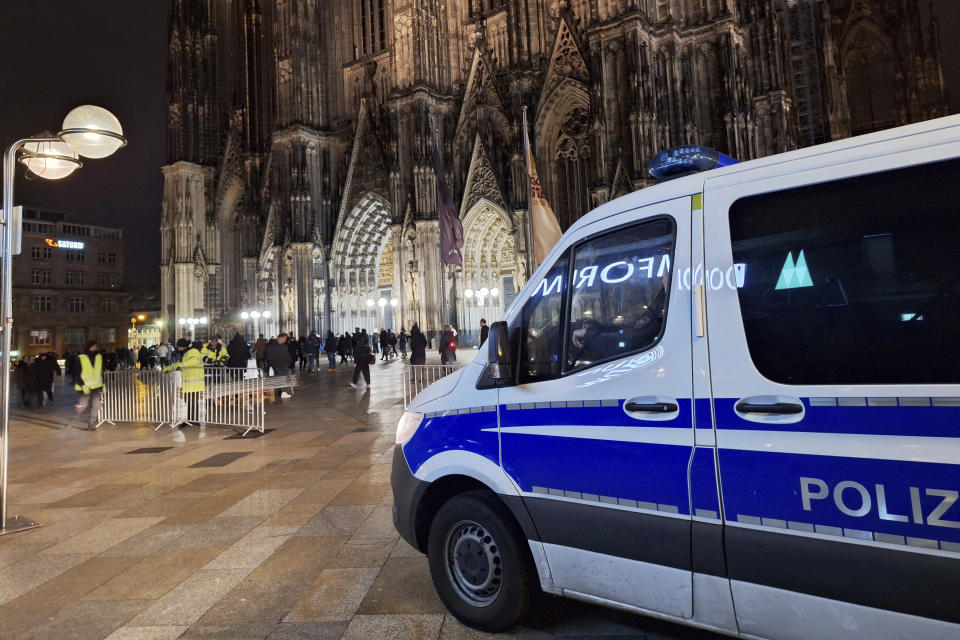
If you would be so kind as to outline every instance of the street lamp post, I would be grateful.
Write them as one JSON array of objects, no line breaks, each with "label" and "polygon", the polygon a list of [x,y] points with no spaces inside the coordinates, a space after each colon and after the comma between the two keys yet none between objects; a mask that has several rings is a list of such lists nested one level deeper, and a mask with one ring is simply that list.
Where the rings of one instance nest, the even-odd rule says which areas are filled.
[{"label": "street lamp post", "polygon": [[141,313],[134,316],[130,318],[131,324],[131,328],[129,344],[129,348],[135,348],[139,347],[136,328],[136,324],[138,320],[142,322],[146,319],[146,315]]},{"label": "street lamp post", "polygon": [[121,125],[114,115],[105,109],[91,105],[82,105],[68,113],[57,136],[49,138],[20,139],[8,147],[4,155],[3,170],[3,203],[2,216],[3,232],[0,285],[0,326],[2,336],[0,359],[0,395],[2,399],[0,410],[0,503],[0,535],[37,527],[38,523],[23,517],[7,518],[7,491],[9,436],[9,382],[12,317],[12,260],[14,253],[19,253],[22,219],[15,213],[13,192],[15,184],[16,164],[18,160],[25,165],[30,173],[46,179],[64,179],[83,164],[78,157],[101,158],[107,157],[126,144]]},{"label": "street lamp post", "polygon": [[251,311],[245,311],[241,313],[241,318],[245,321],[249,319],[253,321],[253,339],[256,340],[259,335],[259,321],[262,317],[265,321],[272,316],[269,310],[260,311],[256,310]]},{"label": "street lamp post", "polygon": [[178,319],[178,323],[182,326],[188,326],[190,331],[190,338],[191,342],[195,342],[195,327],[198,325],[206,325],[209,320],[205,317],[198,318],[190,317],[184,318],[182,317]]}]

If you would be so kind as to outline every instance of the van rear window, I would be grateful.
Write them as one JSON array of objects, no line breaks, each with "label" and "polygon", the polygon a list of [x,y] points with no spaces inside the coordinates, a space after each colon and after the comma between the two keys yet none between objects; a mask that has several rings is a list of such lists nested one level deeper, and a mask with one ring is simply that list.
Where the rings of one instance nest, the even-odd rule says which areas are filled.
[{"label": "van rear window", "polygon": [[960,383],[960,186],[960,160],[956,159],[747,197],[733,203],[729,215],[734,263],[746,264],[739,298],[749,352],[759,372],[773,381],[789,384],[841,384]]}]

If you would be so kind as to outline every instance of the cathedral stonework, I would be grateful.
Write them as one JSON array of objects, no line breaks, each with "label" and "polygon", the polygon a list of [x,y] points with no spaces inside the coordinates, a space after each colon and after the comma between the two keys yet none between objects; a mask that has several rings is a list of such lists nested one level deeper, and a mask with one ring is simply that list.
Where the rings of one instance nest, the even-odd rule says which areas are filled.
[{"label": "cathedral stonework", "polygon": [[[169,40],[168,153],[162,209],[162,305],[166,325],[176,327],[179,317],[206,316],[217,333],[243,329],[242,310],[271,311],[258,328],[265,334],[420,326],[430,332],[453,320],[462,329],[476,329],[479,317],[497,318],[526,280],[531,266],[525,232],[527,190],[521,119],[526,106],[535,156],[546,195],[564,229],[593,207],[652,183],[645,169],[658,150],[683,144],[704,144],[742,160],[948,114],[936,21],[922,24],[916,0],[257,0],[172,0]],[[438,144],[464,229],[463,264],[453,268],[441,264],[432,145]],[[486,298],[463,295],[486,289]]]}]

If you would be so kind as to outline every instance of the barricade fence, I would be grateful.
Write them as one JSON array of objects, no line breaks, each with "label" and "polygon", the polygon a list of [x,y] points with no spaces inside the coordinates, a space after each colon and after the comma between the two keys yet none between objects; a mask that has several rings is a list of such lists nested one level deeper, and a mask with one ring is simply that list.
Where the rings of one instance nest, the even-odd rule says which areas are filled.
[{"label": "barricade fence", "polygon": [[404,408],[408,407],[413,398],[431,384],[456,371],[462,366],[460,365],[408,365],[404,373],[403,381],[404,403]]},{"label": "barricade fence", "polygon": [[103,373],[103,401],[99,415],[99,423],[138,422],[155,424],[155,430],[165,425],[173,428],[187,424],[202,426],[211,425],[232,427],[246,435],[250,430],[264,431],[264,379],[258,369],[215,367],[207,367],[204,371],[204,390],[195,392],[183,392],[180,371],[163,373],[159,370],[118,370]]}]

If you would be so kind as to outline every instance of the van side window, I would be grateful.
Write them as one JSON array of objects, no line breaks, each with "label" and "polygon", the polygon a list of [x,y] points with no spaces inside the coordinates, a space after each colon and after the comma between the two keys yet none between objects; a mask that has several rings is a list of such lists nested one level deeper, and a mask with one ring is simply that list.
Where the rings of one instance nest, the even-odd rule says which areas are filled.
[{"label": "van side window", "polygon": [[561,357],[563,308],[566,296],[566,281],[569,275],[569,253],[560,257],[534,290],[525,304],[521,316],[519,382],[522,384],[558,378],[561,372]]},{"label": "van side window", "polygon": [[573,370],[648,349],[658,342],[663,333],[666,307],[670,286],[675,231],[672,219],[662,218],[619,229],[590,239],[575,247],[572,293],[566,341],[566,370]]},{"label": "van side window", "polygon": [[911,384],[960,383],[960,258],[960,160],[954,159],[743,198],[731,205],[729,216],[734,263],[745,264],[738,294],[749,352],[758,371],[772,381],[789,384]]}]

